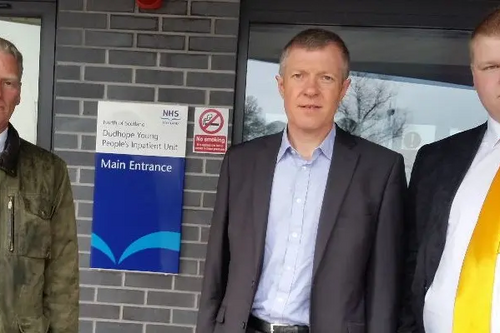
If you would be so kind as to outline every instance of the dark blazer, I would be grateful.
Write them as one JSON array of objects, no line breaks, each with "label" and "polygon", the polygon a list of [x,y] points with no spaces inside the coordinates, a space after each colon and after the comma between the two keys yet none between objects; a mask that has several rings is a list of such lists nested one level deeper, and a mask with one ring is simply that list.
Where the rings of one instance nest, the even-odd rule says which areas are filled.
[{"label": "dark blazer", "polygon": [[[310,301],[310,325],[312,333],[380,333],[395,332],[397,325],[398,274],[401,259],[403,202],[406,186],[403,159],[401,155],[387,149],[351,135],[337,127],[334,150],[321,211],[315,248]],[[280,133],[234,146],[229,149],[223,161],[215,207],[212,219],[196,333],[236,333],[245,331],[261,273],[272,184],[276,160],[282,137]]]},{"label": "dark blazer", "polygon": [[401,321],[399,332],[403,333],[412,332],[424,333],[423,312],[425,295],[435,276],[444,249],[451,206],[456,193],[463,179],[471,165],[483,138],[487,125],[483,124],[477,127],[442,140],[422,147],[418,153],[413,168],[409,188],[407,218],[409,224],[407,244],[404,290],[404,309],[401,313]]}]

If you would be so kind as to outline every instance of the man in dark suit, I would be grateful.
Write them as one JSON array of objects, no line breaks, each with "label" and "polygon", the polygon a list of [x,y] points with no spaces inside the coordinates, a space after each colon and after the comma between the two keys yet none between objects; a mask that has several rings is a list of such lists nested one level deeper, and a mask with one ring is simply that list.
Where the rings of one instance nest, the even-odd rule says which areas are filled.
[{"label": "man in dark suit", "polygon": [[286,130],[278,134],[256,139],[230,148],[223,161],[211,226],[196,333],[276,332],[315,333],[380,333],[395,332],[397,324],[398,274],[400,267],[402,224],[402,205],[406,184],[403,159],[401,155],[345,132],[334,125],[334,115],[349,86],[349,53],[343,41],[334,33],[319,29],[310,29],[296,35],[284,49],[280,62],[280,73],[277,77],[278,87],[283,99],[288,121]]},{"label": "man in dark suit", "polygon": [[[422,333],[496,333],[500,332],[500,266],[497,262],[500,237],[500,197],[496,194],[500,192],[500,10],[495,10],[474,30],[470,43],[471,68],[477,93],[488,114],[488,119],[485,124],[423,147],[419,150],[412,172],[409,194],[409,215],[412,227],[410,233],[405,289],[405,309],[402,313],[399,332]],[[497,270],[495,279],[495,265]]]}]

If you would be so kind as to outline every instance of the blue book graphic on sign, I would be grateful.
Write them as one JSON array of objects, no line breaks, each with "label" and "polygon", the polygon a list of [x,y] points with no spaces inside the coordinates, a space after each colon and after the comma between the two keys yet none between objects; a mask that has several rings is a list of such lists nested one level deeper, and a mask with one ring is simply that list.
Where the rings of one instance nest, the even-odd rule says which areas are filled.
[{"label": "blue book graphic on sign", "polygon": [[118,262],[112,250],[104,240],[95,233],[92,234],[91,247],[92,247],[100,251],[110,259],[115,264],[120,264],[131,255],[149,249],[161,249],[179,252],[180,250],[181,237],[180,233],[172,232],[156,232],[144,236],[138,239],[129,245],[121,255]]}]

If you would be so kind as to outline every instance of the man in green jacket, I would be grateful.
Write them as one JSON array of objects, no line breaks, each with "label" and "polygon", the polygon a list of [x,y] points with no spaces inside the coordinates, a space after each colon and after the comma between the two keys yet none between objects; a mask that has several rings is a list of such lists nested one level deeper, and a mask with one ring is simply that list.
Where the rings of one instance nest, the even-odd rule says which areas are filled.
[{"label": "man in green jacket", "polygon": [[23,70],[22,55],[12,43],[0,37],[0,217],[0,333],[78,333],[78,301],[79,297],[78,254],[75,215],[71,187],[65,163],[55,155],[20,138],[17,131],[9,122],[10,118],[20,101],[21,79]]}]

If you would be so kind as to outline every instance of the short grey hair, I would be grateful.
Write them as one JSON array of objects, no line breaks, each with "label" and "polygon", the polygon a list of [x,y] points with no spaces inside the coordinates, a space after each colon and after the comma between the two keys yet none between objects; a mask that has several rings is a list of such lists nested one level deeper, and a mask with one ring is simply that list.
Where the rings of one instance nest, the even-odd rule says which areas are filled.
[{"label": "short grey hair", "polygon": [[309,50],[314,50],[321,49],[330,45],[334,45],[340,49],[343,61],[343,73],[344,79],[348,78],[350,70],[350,53],[345,43],[340,36],[333,32],[324,29],[316,28],[310,28],[312,29],[307,29],[299,33],[290,40],[283,49],[280,58],[280,66],[279,71],[280,75],[283,75],[286,60],[291,49],[295,47],[302,48]]},{"label": "short grey hair", "polygon": [[18,69],[19,80],[21,80],[23,73],[23,57],[21,53],[13,43],[6,39],[0,37],[0,52],[11,55],[14,57],[17,63]]}]

